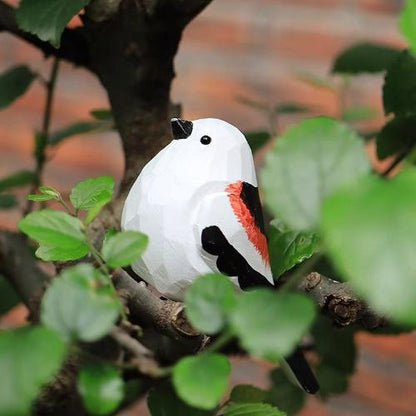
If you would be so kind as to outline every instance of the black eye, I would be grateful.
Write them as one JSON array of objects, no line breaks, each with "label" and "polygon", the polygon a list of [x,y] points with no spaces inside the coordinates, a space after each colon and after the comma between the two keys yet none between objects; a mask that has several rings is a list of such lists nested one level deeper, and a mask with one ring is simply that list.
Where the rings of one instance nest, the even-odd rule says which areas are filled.
[{"label": "black eye", "polygon": [[205,135],[201,137],[200,141],[203,145],[207,145],[211,143],[212,138],[206,135]]}]

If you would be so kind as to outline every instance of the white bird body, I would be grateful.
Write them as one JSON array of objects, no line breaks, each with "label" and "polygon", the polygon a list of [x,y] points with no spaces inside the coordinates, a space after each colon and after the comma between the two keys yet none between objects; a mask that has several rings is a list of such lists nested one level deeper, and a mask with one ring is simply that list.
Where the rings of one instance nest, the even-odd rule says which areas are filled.
[{"label": "white bird body", "polygon": [[[173,118],[172,127],[174,139],[145,166],[130,191],[124,206],[121,223],[122,229],[139,231],[149,236],[149,245],[140,259],[131,265],[134,272],[166,297],[175,300],[183,300],[186,290],[196,277],[209,272],[222,272],[241,290],[256,286],[273,286],[273,278],[270,267],[267,242],[264,232],[262,212],[258,191],[252,152],[243,134],[235,127],[219,119],[200,119],[192,122]],[[314,376],[300,351],[295,351],[287,360],[292,373],[306,391],[313,393],[319,388]]]},{"label": "white bird body", "polygon": [[[212,119],[194,120],[192,136],[196,139],[174,140],[153,158],[144,168],[130,191],[125,204],[122,217],[122,228],[141,231],[149,236],[149,245],[142,258],[132,265],[133,271],[167,297],[176,300],[182,300],[189,284],[199,275],[218,270],[215,256],[206,252],[202,247],[201,234],[204,228],[215,225],[219,227],[232,245],[244,256],[253,268],[273,282],[269,265],[265,263],[248,238],[247,234],[233,211],[226,188],[232,183],[245,182],[257,187],[253,160],[250,148],[244,136],[234,127],[220,120]],[[213,137],[210,146],[203,146],[198,139],[208,132]],[[237,276],[230,276],[231,281],[239,288]]]}]

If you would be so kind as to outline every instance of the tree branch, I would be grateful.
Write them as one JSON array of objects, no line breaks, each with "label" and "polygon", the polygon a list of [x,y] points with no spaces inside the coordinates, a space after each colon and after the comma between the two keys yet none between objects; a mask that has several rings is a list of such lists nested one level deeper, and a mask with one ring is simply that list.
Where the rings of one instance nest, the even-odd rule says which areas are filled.
[{"label": "tree branch", "polygon": [[140,283],[134,280],[128,273],[119,268],[113,275],[113,281],[121,297],[126,301],[131,317],[143,328],[152,328],[161,334],[170,338],[190,352],[194,352],[199,349],[203,341],[203,336],[198,332],[193,329],[186,319],[182,303],[168,300],[162,300],[149,290],[144,283]]},{"label": "tree branch", "polygon": [[27,247],[27,239],[22,235],[11,231],[0,230],[0,273],[4,275],[20,296],[30,311],[36,315],[38,311],[38,303],[49,280],[49,276],[40,269],[35,260],[33,255]]},{"label": "tree branch", "polygon": [[136,339],[131,336],[121,328],[114,326],[109,334],[122,348],[126,350],[132,355],[134,360],[133,363],[141,373],[153,377],[160,377],[165,374],[153,357],[154,354]]},{"label": "tree branch", "polygon": [[129,318],[143,329],[143,335],[140,340],[148,349],[152,351],[160,362],[169,364],[174,362],[185,355],[193,354],[202,348],[207,341],[207,337],[194,330],[188,322],[185,316],[182,303],[168,300],[163,300],[150,291],[144,283],[135,281],[130,275],[123,270],[119,269],[113,273],[113,281],[121,298],[125,301],[129,311]]},{"label": "tree branch", "polygon": [[8,32],[25,41],[43,52],[46,57],[53,55],[70,62],[78,66],[82,66],[88,68],[89,64],[89,56],[87,44],[83,34],[83,28],[71,29],[65,29],[62,35],[61,41],[61,45],[59,49],[54,48],[50,43],[42,41],[37,37],[21,30],[18,26],[14,15],[15,9],[3,1],[0,1],[0,31]]},{"label": "tree branch", "polygon": [[345,327],[356,323],[361,325],[367,329],[374,329],[386,326],[387,322],[386,318],[378,315],[371,311],[366,303],[355,295],[353,293],[347,284],[336,281],[315,272],[306,276],[304,280],[299,284],[299,289],[307,293],[310,297],[314,299],[323,312],[331,318],[335,324]]}]

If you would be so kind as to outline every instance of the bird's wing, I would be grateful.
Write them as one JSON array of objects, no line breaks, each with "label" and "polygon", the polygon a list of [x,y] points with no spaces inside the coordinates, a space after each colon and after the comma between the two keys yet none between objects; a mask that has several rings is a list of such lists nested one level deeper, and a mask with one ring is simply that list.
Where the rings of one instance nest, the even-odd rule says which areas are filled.
[{"label": "bird's wing", "polygon": [[257,187],[245,182],[239,181],[226,185],[223,190],[208,194],[203,198],[198,207],[195,221],[197,234],[201,245],[201,254],[210,267],[230,276],[237,277],[239,286],[243,289],[255,286],[273,286],[273,279],[270,268],[267,240],[264,231],[262,211]]},{"label": "bird's wing", "polygon": [[[248,183],[239,181],[228,185],[223,190],[211,193],[203,198],[196,212],[196,231],[200,237],[201,255],[210,267],[232,277],[236,277],[239,288],[244,289],[256,286],[273,286],[273,278],[270,269],[266,238],[264,232],[263,218],[258,191],[256,187]],[[301,387],[308,393],[314,393],[320,388],[307,362],[298,349],[287,358],[287,365],[289,374],[293,375]]]}]

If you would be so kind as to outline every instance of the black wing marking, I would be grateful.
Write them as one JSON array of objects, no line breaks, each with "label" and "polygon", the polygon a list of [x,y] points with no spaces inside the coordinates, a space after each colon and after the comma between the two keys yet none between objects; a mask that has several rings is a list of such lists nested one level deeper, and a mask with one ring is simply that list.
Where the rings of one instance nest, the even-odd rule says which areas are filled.
[{"label": "black wing marking", "polygon": [[[231,276],[237,276],[240,288],[244,290],[254,287],[263,286],[274,287],[264,276],[253,269],[239,252],[229,243],[219,227],[215,226],[211,226],[203,229],[201,239],[204,250],[213,255],[218,256],[217,261],[217,266],[221,273]],[[301,350],[297,348],[290,356],[286,358],[288,365],[301,386],[307,393],[314,394],[319,390],[319,385],[314,375]]]},{"label": "black wing marking", "polygon": [[242,187],[240,197],[249,210],[251,214],[258,229],[265,235],[264,222],[262,208],[259,195],[258,188],[246,182],[242,182]]},{"label": "black wing marking", "polygon": [[253,287],[263,286],[274,287],[263,275],[252,268],[245,259],[228,241],[218,226],[211,226],[205,228],[202,232],[201,240],[204,250],[213,255],[218,256],[216,263],[219,271],[230,276],[237,276],[240,288],[244,290]]}]

